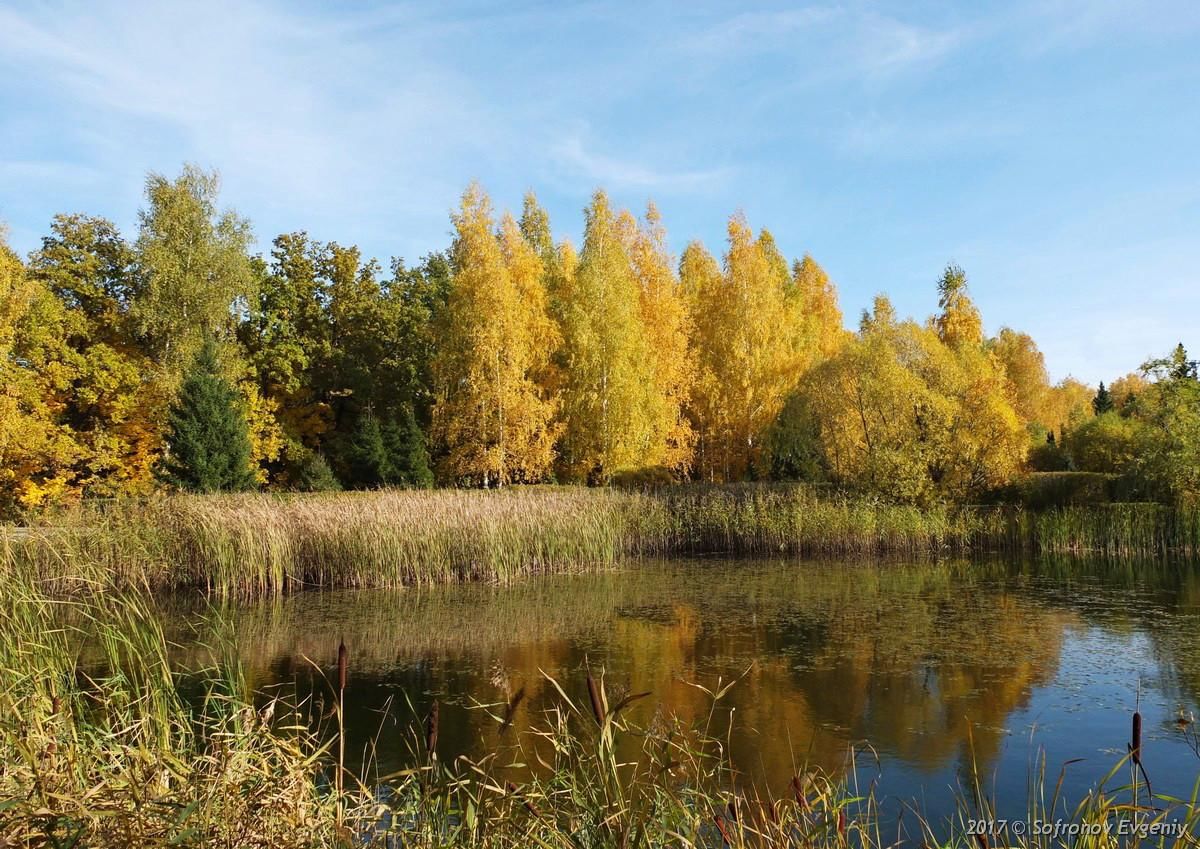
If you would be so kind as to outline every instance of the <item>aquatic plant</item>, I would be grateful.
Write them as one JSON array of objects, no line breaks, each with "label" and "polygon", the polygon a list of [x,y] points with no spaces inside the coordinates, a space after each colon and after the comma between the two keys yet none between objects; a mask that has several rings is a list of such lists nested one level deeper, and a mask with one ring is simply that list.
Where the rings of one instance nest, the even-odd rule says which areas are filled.
[{"label": "aquatic plant", "polygon": [[845,497],[798,485],[695,486],[638,491],[547,487],[513,488],[500,492],[442,490],[290,495],[190,496],[96,504],[53,516],[38,527],[0,526],[0,575],[25,574],[54,584],[62,592],[82,591],[97,584],[165,590],[189,588],[220,596],[259,596],[317,587],[389,587],[477,580],[504,582],[529,574],[593,569],[637,556],[717,553],[840,557],[917,556],[991,552],[1026,554],[1097,554],[1116,557],[1200,552],[1200,509],[1149,504],[1067,506],[1038,512],[1006,507],[909,506]]}]

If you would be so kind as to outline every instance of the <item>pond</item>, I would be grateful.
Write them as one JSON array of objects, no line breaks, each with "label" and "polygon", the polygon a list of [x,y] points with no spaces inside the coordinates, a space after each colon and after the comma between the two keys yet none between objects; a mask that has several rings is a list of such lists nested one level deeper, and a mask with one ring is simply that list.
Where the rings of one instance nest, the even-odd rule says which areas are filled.
[{"label": "pond", "polygon": [[[1200,768],[1190,721],[1200,694],[1200,571],[1173,564],[1060,562],[822,563],[762,560],[693,559],[633,562],[620,571],[534,578],[509,586],[464,585],[390,591],[316,592],[234,606],[221,611],[251,686],[330,703],[323,675],[336,681],[336,646],[344,638],[352,659],[346,701],[350,756],[383,774],[410,764],[408,728],[416,728],[435,699],[440,705],[439,757],[480,756],[502,745],[497,722],[479,703],[503,703],[524,688],[509,737],[538,723],[560,697],[546,675],[586,706],[586,668],[602,674],[612,702],[623,693],[651,692],[628,711],[631,721],[644,724],[665,713],[699,724],[711,714],[713,701],[703,690],[736,680],[713,714],[713,730],[726,738],[739,779],[781,796],[802,761],[842,776],[852,767],[861,787],[872,784],[885,809],[908,802],[936,820],[952,813],[955,795],[971,785],[972,763],[1003,814],[1024,815],[1036,761],[1045,755],[1048,794],[1067,760],[1064,791],[1073,804],[1125,755],[1135,707],[1143,713],[1143,761],[1156,792],[1190,796]],[[170,610],[169,633],[182,646],[211,641],[212,611]],[[1112,783],[1127,783],[1125,770]]]}]

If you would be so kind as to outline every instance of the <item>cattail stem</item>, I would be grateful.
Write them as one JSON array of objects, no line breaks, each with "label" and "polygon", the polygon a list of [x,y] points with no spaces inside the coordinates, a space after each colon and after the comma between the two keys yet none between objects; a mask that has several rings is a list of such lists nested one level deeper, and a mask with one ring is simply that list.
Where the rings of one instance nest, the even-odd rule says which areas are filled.
[{"label": "cattail stem", "polygon": [[348,678],[349,653],[343,639],[339,642],[338,653],[338,735],[339,741],[338,762],[335,785],[338,799],[337,804],[337,816],[339,828],[343,821],[345,758],[345,733],[344,710],[344,696]]}]

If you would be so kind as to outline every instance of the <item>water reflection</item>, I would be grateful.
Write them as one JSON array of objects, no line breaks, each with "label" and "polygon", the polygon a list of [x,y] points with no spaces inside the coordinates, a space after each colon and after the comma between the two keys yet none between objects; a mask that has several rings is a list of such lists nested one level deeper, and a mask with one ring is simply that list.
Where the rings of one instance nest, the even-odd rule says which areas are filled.
[{"label": "water reflection", "polygon": [[[406,763],[402,725],[441,700],[441,755],[480,754],[499,745],[497,723],[472,703],[505,701],[520,687],[527,694],[513,720],[516,732],[528,727],[557,699],[542,671],[584,700],[584,665],[604,670],[610,691],[652,691],[633,711],[644,722],[660,710],[696,723],[708,720],[712,701],[696,687],[739,678],[713,719],[721,732],[729,718],[730,753],[743,779],[783,787],[801,760],[834,772],[843,768],[851,744],[867,741],[878,754],[883,791],[911,799],[963,781],[972,762],[1023,806],[1031,744],[1046,747],[1048,761],[1089,758],[1070,778],[1081,792],[1120,757],[1139,686],[1158,786],[1187,791],[1200,763],[1183,743],[1173,720],[1179,710],[1193,710],[1200,687],[1200,581],[1192,570],[1151,564],[1111,567],[1047,563],[822,564],[787,562],[697,560],[643,563],[618,573],[552,577],[505,587],[476,586],[308,594],[232,608],[221,613],[233,626],[235,645],[253,688],[280,686],[304,696],[324,689],[318,669],[330,674],[340,638],[352,649],[352,674],[346,702],[354,752],[373,740],[378,768],[387,772]],[[184,645],[213,641],[211,614],[178,609],[169,616],[176,639]],[[200,648],[180,651],[198,663]]]}]

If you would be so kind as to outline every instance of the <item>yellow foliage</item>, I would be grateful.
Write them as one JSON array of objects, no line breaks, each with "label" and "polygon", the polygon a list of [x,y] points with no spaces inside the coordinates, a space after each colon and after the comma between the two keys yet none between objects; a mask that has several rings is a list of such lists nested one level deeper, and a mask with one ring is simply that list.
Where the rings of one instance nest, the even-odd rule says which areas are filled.
[{"label": "yellow foliage", "polygon": [[434,364],[437,398],[433,413],[434,437],[447,451],[440,470],[448,480],[470,480],[486,486],[541,480],[551,465],[555,435],[553,402],[545,397],[535,377],[545,370],[558,333],[547,313],[542,262],[508,215],[503,219],[498,239],[492,232],[491,202],[477,185],[465,192],[460,211],[454,218],[456,233],[454,256],[456,271],[450,293],[445,337]]},{"label": "yellow foliage", "polygon": [[665,234],[657,208],[650,203],[644,226],[634,229],[629,250],[635,275],[640,287],[641,318],[644,325],[654,389],[649,441],[650,449],[644,462],[645,466],[662,466],[684,475],[690,470],[695,444],[695,434],[685,414],[685,407],[689,401],[695,370],[689,340],[692,334],[692,324],[685,299],[665,245]]},{"label": "yellow foliage", "polygon": [[565,271],[555,293],[555,308],[564,336],[559,358],[562,368],[562,411],[565,427],[560,446],[560,467],[567,479],[607,481],[615,471],[652,465],[666,456],[664,417],[657,391],[654,361],[643,317],[641,290],[629,251],[636,229],[631,217],[617,218],[604,192],[597,192],[586,211],[583,247],[574,271]]},{"label": "yellow foliage", "polygon": [[789,300],[790,279],[768,232],[755,239],[744,219],[737,215],[728,222],[729,245],[723,273],[717,273],[715,264],[699,245],[689,246],[682,263],[683,287],[694,298],[695,333],[698,373],[691,409],[699,435],[697,465],[700,477],[710,480],[736,480],[758,471],[765,435],[778,416],[787,395],[800,376],[807,358],[800,313]]},{"label": "yellow foliage", "polygon": [[835,354],[846,342],[850,334],[845,329],[836,288],[824,270],[808,253],[795,264],[793,270],[793,283],[798,301],[806,338],[812,346],[814,356],[821,361]]},{"label": "yellow foliage", "polygon": [[1004,368],[989,354],[974,346],[949,347],[934,330],[910,322],[894,323],[885,300],[880,302],[861,335],[803,379],[800,394],[816,424],[820,450],[835,481],[902,501],[925,502],[940,498],[966,498],[1006,482],[1017,472],[1028,444],[1021,422],[1009,402]]}]

